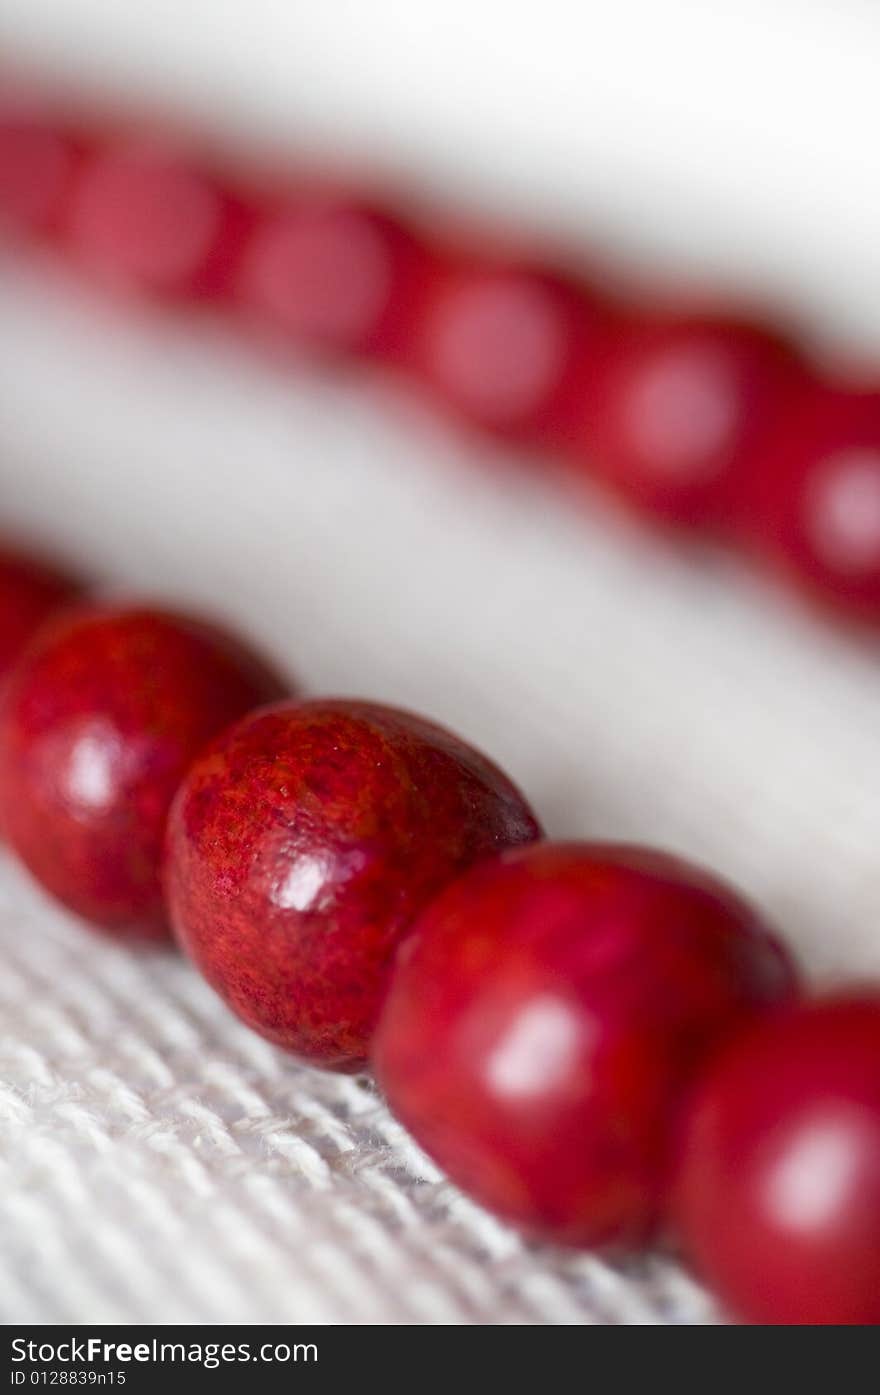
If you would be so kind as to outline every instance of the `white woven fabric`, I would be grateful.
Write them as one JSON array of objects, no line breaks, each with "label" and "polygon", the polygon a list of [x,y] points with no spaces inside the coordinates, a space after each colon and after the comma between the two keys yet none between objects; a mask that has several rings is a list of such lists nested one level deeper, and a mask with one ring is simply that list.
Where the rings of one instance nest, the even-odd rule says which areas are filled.
[{"label": "white woven fabric", "polygon": [[[553,835],[640,839],[701,860],[732,879],[767,909],[819,981],[880,972],[880,675],[876,654],[819,625],[727,560],[669,552],[590,501],[492,451],[445,434],[384,384],[330,380],[260,362],[216,328],[98,311],[46,266],[0,264],[0,526],[24,529],[110,581],[230,618],[291,668],[310,691],[370,696],[422,710],[486,748],[525,787]],[[367,1082],[319,1075],[295,1065],[235,1023],[192,971],[172,955],[133,953],[96,938],[43,900],[12,865],[0,868],[0,1320],[146,1322],[631,1323],[715,1321],[713,1305],[677,1265],[654,1255],[625,1265],[528,1246],[457,1193],[404,1137]],[[469,47],[442,20],[428,35],[414,21],[428,6],[323,4],[216,3],[133,5],[57,0],[52,23],[27,0],[0,0],[0,34],[124,90],[141,72],[157,94],[173,89],[230,127],[243,119],[284,141],[301,128],[325,143],[337,131],[414,175],[427,150],[426,181],[531,210],[574,240],[594,210],[632,246],[716,268],[772,287],[824,323],[880,342],[866,277],[876,273],[877,206],[870,140],[878,86],[868,79],[877,19],[868,6],[721,0],[663,5],[639,4],[535,8],[536,26],[513,21],[533,8],[503,5],[503,33],[482,5],[461,6]],[[647,35],[631,65],[619,61],[628,32]],[[579,50],[567,25],[599,23]],[[758,60],[744,110],[742,64]],[[702,64],[713,42],[727,63]]]}]

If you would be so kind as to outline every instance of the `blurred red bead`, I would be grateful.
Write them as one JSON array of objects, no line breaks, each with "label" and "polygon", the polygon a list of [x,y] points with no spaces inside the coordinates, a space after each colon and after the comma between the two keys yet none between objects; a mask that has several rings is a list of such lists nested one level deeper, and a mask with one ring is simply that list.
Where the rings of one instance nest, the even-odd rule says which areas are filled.
[{"label": "blurred red bead", "polygon": [[540,829],[522,796],[495,766],[457,737],[413,715],[373,704],[340,700],[279,707],[243,720],[194,766],[175,801],[169,825],[166,883],[173,925],[181,944],[228,1005],[254,1030],[316,1065],[347,1071],[363,1066],[387,982],[392,952],[426,902],[468,865],[500,848],[536,838]]},{"label": "blurred red bead", "polygon": [[67,237],[73,254],[97,279],[120,291],[182,299],[222,296],[229,288],[237,269],[249,217],[243,205],[208,172],[198,169],[181,150],[160,141],[131,139],[98,148],[84,164],[71,196]]},{"label": "blurred red bead", "polygon": [[393,358],[401,352],[407,340],[410,317],[422,274],[422,257],[411,234],[392,217],[356,200],[318,193],[264,207],[253,228],[242,261],[237,291],[243,308],[261,325],[299,347],[333,355],[366,354]]},{"label": "blurred red bead", "polygon": [[743,533],[755,549],[796,580],[805,592],[855,621],[880,620],[880,394],[833,391],[817,384],[804,394],[754,464],[743,504]]},{"label": "blurred red bead", "polygon": [[0,110],[0,230],[31,234],[46,232],[54,227],[62,210],[79,160],[80,146],[75,136],[47,116],[18,105],[1,105]]},{"label": "blurred red bead", "polygon": [[743,1318],[758,1324],[880,1325],[880,994],[809,1003],[781,1015],[733,1042],[701,1085],[683,1137],[676,1210],[685,1244],[700,1271]]},{"label": "blurred red bead", "polygon": [[466,420],[488,430],[534,443],[557,444],[572,439],[582,376],[588,369],[608,317],[592,296],[556,276],[527,266],[488,262],[450,265],[436,274],[420,311],[413,354],[420,375],[444,405]]},{"label": "blurred red bead", "polygon": [[4,679],[38,629],[53,612],[75,599],[80,589],[79,583],[71,576],[41,560],[0,546],[0,680]]},{"label": "blurred red bead", "polygon": [[195,620],[151,610],[80,606],[48,621],[9,679],[0,716],[0,816],[9,842],[38,882],[61,902],[94,924],[122,934],[164,935],[167,926],[159,877],[167,809],[186,768],[207,742],[232,721],[257,704],[277,697],[282,690],[277,677],[226,634]]},{"label": "blurred red bead", "polygon": [[659,317],[622,323],[608,339],[602,360],[594,365],[584,381],[582,455],[589,469],[628,504],[670,525],[719,527],[729,523],[737,505],[739,481],[802,379],[799,358],[782,338],[746,322],[695,316],[677,319]]},{"label": "blurred red bead", "polygon": [[675,858],[635,848],[570,844],[538,844],[485,863],[453,885],[426,909],[401,949],[374,1045],[374,1067],[391,1107],[430,1155],[473,1197],[530,1232],[558,1242],[588,1246],[639,1242],[650,1235],[664,1209],[672,1144],[685,1094],[711,1054],[734,1029],[792,996],[795,974],[780,946],[761,927],[754,913],[726,887]]}]

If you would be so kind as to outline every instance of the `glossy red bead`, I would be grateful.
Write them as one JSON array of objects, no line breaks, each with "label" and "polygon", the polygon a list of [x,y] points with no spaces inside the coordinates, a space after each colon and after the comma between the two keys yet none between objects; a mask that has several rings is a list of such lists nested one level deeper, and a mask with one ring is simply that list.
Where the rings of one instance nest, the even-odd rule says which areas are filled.
[{"label": "glossy red bead", "polygon": [[4,679],[40,626],[56,610],[73,602],[79,592],[79,583],[70,575],[37,558],[0,546],[0,680]]},{"label": "glossy red bead", "polygon": [[169,804],[189,763],[216,733],[254,706],[280,694],[279,680],[225,633],[192,619],[152,610],[83,605],[47,622],[11,676],[0,715],[0,815],[8,840],[38,882],[51,894],[87,920],[117,933],[164,934],[166,925],[160,878],[163,837]]},{"label": "glossy red bead", "polygon": [[64,205],[79,159],[79,145],[76,139],[47,115],[20,103],[0,105],[0,231],[19,233],[43,233],[54,227]]},{"label": "glossy red bead", "polygon": [[386,985],[392,953],[419,911],[441,887],[476,860],[506,846],[534,839],[540,829],[522,796],[496,767],[456,736],[416,716],[374,704],[339,700],[282,706],[242,720],[193,767],[175,803],[170,821],[166,883],[173,924],[182,945],[227,1004],[253,1029],[316,1065],[348,1071],[363,1065]]},{"label": "glossy red bead", "polygon": [[357,200],[325,193],[305,194],[265,206],[255,221],[242,260],[237,289],[241,306],[258,325],[298,348],[329,355],[369,354],[382,358],[396,358],[407,341],[410,318],[421,283],[423,257],[410,233],[395,218]]},{"label": "glossy red bead", "polygon": [[801,378],[798,358],[783,339],[745,322],[704,317],[658,317],[623,322],[608,339],[603,357],[584,379],[582,456],[589,469],[625,502],[667,524],[717,527],[729,523],[736,502],[739,480],[779,418]]},{"label": "glossy red bead", "polygon": [[754,465],[743,496],[742,531],[747,541],[776,567],[788,574],[805,593],[856,621],[880,620],[880,394],[833,391],[815,384],[803,393]]},{"label": "glossy red bead", "polygon": [[459,1185],[490,1209],[534,1234],[565,1243],[589,1246],[638,1242],[650,1234],[664,1209],[672,1140],[687,1091],[720,1043],[747,1020],[776,1006],[794,992],[794,972],[779,945],[763,930],[753,912],[724,886],[675,858],[635,848],[579,844],[540,844],[502,855],[460,879],[427,908],[402,947],[375,1042],[374,1066],[389,1103],[417,1140]]},{"label": "glossy red bead", "polygon": [[575,425],[582,373],[587,371],[607,317],[593,296],[558,277],[530,266],[490,262],[452,262],[435,275],[421,308],[414,336],[413,357],[420,375],[443,405],[465,420],[484,429],[535,444],[557,444],[570,439]]},{"label": "glossy red bead", "polygon": [[65,236],[75,257],[97,280],[120,292],[184,299],[220,296],[229,289],[237,269],[248,222],[247,211],[237,199],[225,191],[210,172],[199,169],[186,154],[170,142],[132,138],[98,148],[84,164],[71,195]]},{"label": "glossy red bead", "polygon": [[733,1042],[700,1087],[684,1133],[675,1211],[688,1250],[700,1270],[740,1316],[755,1323],[859,1325],[880,1325],[880,994],[810,1003],[774,1019]]}]

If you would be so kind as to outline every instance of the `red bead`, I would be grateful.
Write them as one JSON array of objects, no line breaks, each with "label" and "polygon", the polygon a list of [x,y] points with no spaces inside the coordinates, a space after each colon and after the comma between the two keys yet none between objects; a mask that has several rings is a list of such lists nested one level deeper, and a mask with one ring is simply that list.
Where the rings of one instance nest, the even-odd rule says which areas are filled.
[{"label": "red bead", "polygon": [[591,1245],[641,1241],[652,1231],[663,1209],[677,1118],[692,1078],[732,1029],[791,995],[794,973],[778,944],[764,932],[752,911],[721,884],[671,857],[630,847],[540,844],[502,856],[470,872],[428,907],[401,950],[374,1046],[376,1074],[392,1108],[420,1143],[458,1184],[489,1208],[535,1234],[558,1242]]},{"label": "red bead", "polygon": [[420,279],[421,259],[414,240],[398,221],[356,200],[316,194],[266,207],[256,221],[244,255],[237,288],[242,307],[261,325],[300,348],[336,355],[367,354],[390,358],[399,354],[406,340],[410,313]]},{"label": "red bead", "polygon": [[593,299],[562,279],[527,266],[488,262],[450,266],[436,276],[420,312],[413,354],[418,371],[443,404],[474,425],[532,443],[560,443],[572,437],[581,375],[588,367],[607,316]]},{"label": "red bead", "polygon": [[853,620],[880,620],[880,393],[848,393],[815,386],[804,392],[754,465],[743,502],[743,530],[754,546],[819,602],[831,605]]},{"label": "red bead", "polygon": [[98,279],[119,291],[183,299],[219,296],[228,290],[236,271],[247,224],[247,212],[209,173],[198,170],[180,150],[158,141],[134,140],[106,146],[85,163],[72,194],[67,235],[73,253]]},{"label": "red bead", "polygon": [[169,827],[167,886],[173,925],[185,950],[232,1009],[259,1033],[317,1065],[346,1071],[363,1065],[386,986],[392,952],[426,902],[465,867],[499,848],[535,838],[540,829],[522,796],[497,768],[457,737],[413,715],[361,701],[323,701],[278,708],[244,719],[193,767],[174,805]]},{"label": "red bead", "polygon": [[676,1211],[685,1242],[699,1269],[741,1316],[758,1324],[880,1325],[880,995],[864,996],[808,1004],[783,1014],[731,1044],[700,1087],[684,1136]]},{"label": "red bead", "polygon": [[630,505],[668,524],[717,527],[729,521],[740,476],[778,418],[800,377],[797,356],[781,339],[749,324],[706,317],[630,321],[609,338],[604,357],[584,380],[582,455],[591,471]]},{"label": "red bead", "polygon": [[55,610],[74,600],[80,585],[70,576],[41,561],[0,547],[0,680],[4,679],[36,631]]},{"label": "red bead", "polygon": [[97,925],[120,933],[163,934],[166,930],[159,870],[168,805],[189,763],[220,730],[256,704],[278,696],[281,684],[262,664],[222,632],[194,620],[155,611],[82,606],[47,623],[11,677],[0,717],[0,814],[9,842],[41,885],[71,909]]},{"label": "red bead", "polygon": [[63,206],[78,162],[79,150],[77,141],[48,118],[23,106],[16,105],[0,108],[0,229],[23,233],[45,232],[54,226]]}]

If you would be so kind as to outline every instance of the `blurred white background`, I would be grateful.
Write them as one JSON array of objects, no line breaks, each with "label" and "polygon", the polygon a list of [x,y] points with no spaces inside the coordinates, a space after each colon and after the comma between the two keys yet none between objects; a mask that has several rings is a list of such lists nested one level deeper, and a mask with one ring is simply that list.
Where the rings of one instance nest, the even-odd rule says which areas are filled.
[{"label": "blurred white background", "polygon": [[[20,527],[107,578],[231,616],[281,657],[311,691],[357,692],[422,709],[483,745],[527,788],[554,834],[634,838],[673,848],[714,866],[766,906],[820,979],[880,972],[880,672],[875,654],[814,621],[731,563],[673,553],[588,500],[580,512],[542,475],[471,467],[501,454],[447,433],[374,381],[270,367],[219,328],[97,305],[47,263],[10,254],[0,264],[0,507],[5,527]],[[616,0],[615,4],[199,0],[141,6],[119,0],[0,0],[3,51],[88,92],[181,109],[229,142],[337,158],[383,172],[409,192],[539,225],[577,256],[594,249],[626,268],[703,277],[762,295],[835,344],[880,355],[880,195],[875,152],[880,119],[880,9],[864,0]],[[233,1025],[182,965],[133,961],[48,909],[10,868],[3,876],[3,1071],[14,1147],[0,1163],[0,1206],[6,1213],[0,1299],[7,1320],[699,1321],[711,1314],[697,1288],[665,1261],[627,1268],[529,1249],[457,1197],[401,1139],[365,1086],[311,1078]]]},{"label": "blurred white background", "polygon": [[136,95],[197,113],[238,141],[254,137],[294,151],[322,149],[402,175],[413,189],[441,190],[476,208],[514,212],[566,239],[577,254],[595,238],[616,256],[761,289],[819,327],[880,349],[880,201],[875,148],[880,119],[880,12],[872,0],[548,0],[321,0],[156,0],[147,7],[123,0],[0,0],[0,44],[21,55],[129,101]]}]

